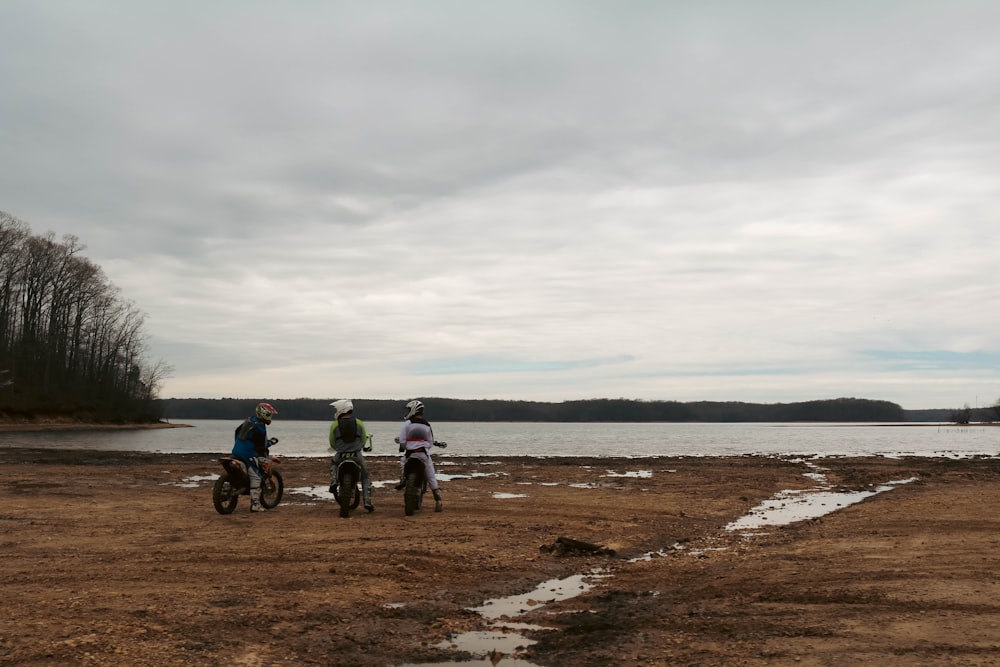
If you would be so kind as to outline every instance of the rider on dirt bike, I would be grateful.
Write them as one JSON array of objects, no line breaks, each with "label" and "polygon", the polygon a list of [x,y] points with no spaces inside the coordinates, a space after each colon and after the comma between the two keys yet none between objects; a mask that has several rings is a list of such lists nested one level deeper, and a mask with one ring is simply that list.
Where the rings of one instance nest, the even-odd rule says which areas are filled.
[{"label": "rider on dirt bike", "polygon": [[[261,490],[261,469],[270,465],[269,444],[266,428],[278,412],[270,403],[262,402],[256,406],[255,414],[245,420],[235,429],[232,455],[240,459],[246,466],[250,484],[251,512],[262,512],[266,510],[260,502]],[[272,439],[271,443],[277,442],[277,439]]]},{"label": "rider on dirt bike", "polygon": [[344,453],[356,453],[354,459],[360,465],[361,471],[362,493],[364,507],[369,512],[374,512],[370,477],[361,452],[372,452],[372,446],[363,421],[353,416],[353,402],[348,399],[341,399],[329,404],[335,408],[335,421],[331,424],[329,434],[329,444],[335,453],[330,466],[330,493],[334,493],[338,478],[338,467]]},{"label": "rider on dirt bike", "polygon": [[[405,451],[400,464],[405,467],[406,458],[415,458],[423,461],[426,469],[427,484],[431,488],[435,501],[435,512],[442,512],[442,500],[440,494],[434,466],[430,456],[430,452],[435,443],[433,432],[430,425],[423,417],[424,406],[420,400],[412,400],[406,404],[405,420],[400,434],[397,440],[401,451]],[[397,491],[405,487],[405,480],[401,480],[400,484],[396,486]]]}]

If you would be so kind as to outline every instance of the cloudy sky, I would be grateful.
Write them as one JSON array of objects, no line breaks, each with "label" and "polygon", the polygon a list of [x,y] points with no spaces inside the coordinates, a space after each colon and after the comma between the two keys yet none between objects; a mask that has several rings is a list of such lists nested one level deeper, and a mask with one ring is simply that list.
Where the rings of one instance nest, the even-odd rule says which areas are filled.
[{"label": "cloudy sky", "polygon": [[0,4],[0,208],[28,223],[34,233],[75,234],[125,298],[145,312],[150,358],[171,364],[162,397],[494,398],[557,401],[586,398],[784,402],[848,396],[891,400],[909,409],[993,404],[1000,395],[1000,241],[1000,3],[967,1],[721,2],[474,2],[6,0]]}]

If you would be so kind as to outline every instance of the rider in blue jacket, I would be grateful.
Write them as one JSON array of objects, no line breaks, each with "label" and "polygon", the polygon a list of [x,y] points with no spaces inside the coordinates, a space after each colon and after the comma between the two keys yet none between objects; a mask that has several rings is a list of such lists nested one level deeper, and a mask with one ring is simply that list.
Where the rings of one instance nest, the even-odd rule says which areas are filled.
[{"label": "rider in blue jacket", "polygon": [[269,458],[269,445],[266,428],[271,423],[273,416],[277,414],[276,409],[268,403],[262,402],[256,406],[255,414],[245,420],[235,429],[232,454],[246,464],[250,485],[251,512],[260,512],[266,510],[260,502],[261,492],[261,466],[266,465]]}]

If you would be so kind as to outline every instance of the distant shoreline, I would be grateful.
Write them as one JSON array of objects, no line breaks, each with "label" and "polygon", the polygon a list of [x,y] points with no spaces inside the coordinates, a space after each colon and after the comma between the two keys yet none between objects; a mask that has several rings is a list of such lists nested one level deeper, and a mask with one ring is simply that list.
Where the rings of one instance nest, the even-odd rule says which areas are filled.
[{"label": "distant shoreline", "polygon": [[[193,424],[164,422],[140,424],[111,424],[99,423],[43,421],[29,422],[0,421],[0,433],[9,432],[85,431],[97,431],[150,430],[180,428],[193,428]],[[774,422],[773,426],[793,426],[800,427],[819,426],[828,427],[835,426],[846,427],[870,426],[939,427],[946,426],[959,428],[968,427],[977,427],[1000,426],[1000,422],[976,422],[969,424],[960,424],[949,422],[932,422],[888,423],[826,423],[820,424],[809,422]],[[301,420],[305,421],[320,421],[318,420]],[[440,423],[447,423],[446,419]]]},{"label": "distant shoreline", "polygon": [[192,426],[188,424],[161,422],[142,424],[111,424],[68,422],[6,422],[0,421],[0,432],[60,431],[77,430],[83,431],[106,430],[144,430],[174,428],[187,428]]}]

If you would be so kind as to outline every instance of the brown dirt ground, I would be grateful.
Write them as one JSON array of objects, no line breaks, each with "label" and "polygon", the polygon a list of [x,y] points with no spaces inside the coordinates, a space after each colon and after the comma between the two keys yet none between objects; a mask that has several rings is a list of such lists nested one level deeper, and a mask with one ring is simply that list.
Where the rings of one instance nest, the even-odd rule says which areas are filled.
[{"label": "brown dirt ground", "polygon": [[[213,456],[5,449],[6,474],[0,489],[0,580],[5,618],[0,627],[0,665],[395,665],[473,659],[442,647],[459,632],[486,629],[487,622],[469,609],[491,599],[529,592],[542,582],[604,567],[607,575],[581,596],[539,607],[517,619],[558,629],[520,632],[535,642],[498,662],[553,667],[588,665],[1000,665],[999,460],[847,458],[822,460],[829,479],[847,491],[914,476],[918,480],[825,516],[744,539],[721,528],[780,490],[811,487],[805,463],[760,457],[624,459],[437,458],[446,473],[495,473],[442,482],[445,510],[404,517],[401,495],[387,487],[376,489],[376,511],[339,519],[334,503],[288,492],[278,509],[252,516],[245,496],[233,515],[218,515],[212,507],[210,480],[185,489],[182,479],[219,472]],[[288,459],[281,466],[288,488],[326,485],[326,459]],[[560,536],[613,548],[617,554],[580,556],[547,552]],[[391,480],[398,474],[394,458],[371,458],[373,480]],[[652,478],[608,477],[606,473],[652,469]],[[660,557],[630,560],[662,549]],[[527,497],[496,498],[498,491]]]}]

